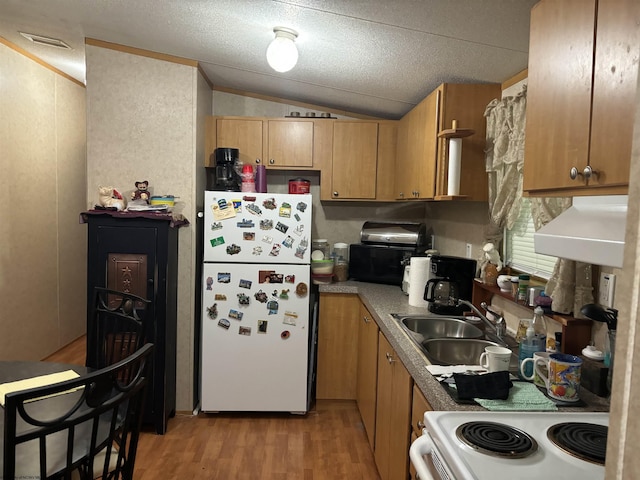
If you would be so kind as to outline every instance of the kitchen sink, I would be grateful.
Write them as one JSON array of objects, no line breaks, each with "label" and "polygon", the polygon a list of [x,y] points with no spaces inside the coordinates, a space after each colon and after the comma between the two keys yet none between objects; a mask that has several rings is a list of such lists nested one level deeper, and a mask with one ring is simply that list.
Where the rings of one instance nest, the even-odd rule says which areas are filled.
[{"label": "kitchen sink", "polygon": [[404,329],[416,340],[420,342],[430,339],[441,338],[465,338],[476,339],[483,337],[483,332],[473,325],[463,320],[458,318],[438,316],[425,316],[409,315],[405,316],[401,315],[393,314],[394,318],[396,318]]},{"label": "kitchen sink", "polygon": [[[428,316],[392,314],[402,328],[414,342],[429,363],[441,365],[477,365],[481,354],[486,346],[500,344],[484,338],[484,332],[473,325],[463,320],[464,317]],[[517,343],[506,340],[513,352],[511,358],[510,370],[513,374],[518,371],[518,362]]]}]

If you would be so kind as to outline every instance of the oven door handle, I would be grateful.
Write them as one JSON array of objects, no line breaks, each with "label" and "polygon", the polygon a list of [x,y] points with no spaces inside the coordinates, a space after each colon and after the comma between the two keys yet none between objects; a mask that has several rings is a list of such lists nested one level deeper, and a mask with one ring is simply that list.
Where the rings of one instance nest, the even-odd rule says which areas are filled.
[{"label": "oven door handle", "polygon": [[429,471],[429,470],[423,456],[430,453],[433,449],[433,443],[429,435],[425,434],[417,438],[411,445],[409,453],[410,459],[420,480],[435,480]]}]

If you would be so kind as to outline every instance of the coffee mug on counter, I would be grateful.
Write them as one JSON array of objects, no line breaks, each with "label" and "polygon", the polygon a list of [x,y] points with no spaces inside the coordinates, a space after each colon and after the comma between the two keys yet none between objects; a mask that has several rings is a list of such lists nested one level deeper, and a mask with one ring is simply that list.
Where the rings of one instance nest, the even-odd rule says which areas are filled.
[{"label": "coffee mug on counter", "polygon": [[[547,358],[537,358],[534,363],[536,372],[544,382],[549,396],[560,401],[574,402],[579,400],[579,395],[581,375],[582,359],[573,355],[558,353],[553,353]],[[546,365],[548,374],[545,374],[544,369]]]},{"label": "coffee mug on counter", "polygon": [[[522,360],[519,367],[521,376],[525,379],[530,381],[532,380],[535,385],[543,388],[547,388],[544,380],[540,376],[535,368],[535,360],[539,358],[548,360],[551,353],[547,352],[534,352],[533,357],[529,357]],[[542,366],[542,371],[548,376],[547,366],[546,363]]]},{"label": "coffee mug on counter", "polygon": [[479,365],[487,369],[489,373],[501,371],[508,371],[512,352],[508,348],[497,346],[487,346],[479,358]]}]

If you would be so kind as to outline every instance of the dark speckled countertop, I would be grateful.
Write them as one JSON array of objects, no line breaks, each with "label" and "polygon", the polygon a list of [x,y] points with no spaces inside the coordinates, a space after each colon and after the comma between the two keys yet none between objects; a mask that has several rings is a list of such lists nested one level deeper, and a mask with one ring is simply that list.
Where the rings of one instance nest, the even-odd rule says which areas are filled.
[{"label": "dark speckled countertop", "polygon": [[[422,392],[434,410],[485,410],[478,405],[459,404],[454,401],[434,377],[426,369],[427,362],[422,354],[397,323],[390,314],[394,313],[407,314],[430,314],[426,308],[416,307],[408,305],[408,297],[404,295],[398,286],[383,285],[353,281],[349,281],[318,286],[320,293],[334,293],[357,294],[365,305],[413,378],[415,383]],[[581,393],[581,398],[586,406],[580,407],[560,407],[558,412],[575,411],[609,411],[609,403],[607,399],[599,397],[582,388]]]}]

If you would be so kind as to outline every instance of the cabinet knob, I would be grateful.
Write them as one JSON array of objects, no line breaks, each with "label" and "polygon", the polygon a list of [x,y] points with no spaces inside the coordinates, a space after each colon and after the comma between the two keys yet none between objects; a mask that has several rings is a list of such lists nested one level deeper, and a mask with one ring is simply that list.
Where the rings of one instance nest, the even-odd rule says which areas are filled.
[{"label": "cabinet knob", "polygon": [[257,164],[261,164],[261,160],[260,158],[256,158],[255,163]]},{"label": "cabinet knob", "polygon": [[399,196],[400,198],[404,198],[404,194],[403,192],[399,192]]},{"label": "cabinet knob", "polygon": [[392,355],[390,353],[386,352],[386,357],[387,361],[391,364],[395,362]]},{"label": "cabinet knob", "polygon": [[582,174],[583,174],[586,180],[590,179],[593,175],[593,177],[597,177],[598,175],[598,171],[594,170],[589,166],[586,166],[583,170]]},{"label": "cabinet knob", "polygon": [[417,426],[420,431],[422,431],[423,428],[425,428],[425,426],[423,422],[419,420],[417,423]]},{"label": "cabinet knob", "polygon": [[569,174],[571,179],[574,180],[580,175],[582,175],[582,172],[579,172],[577,168],[575,166],[570,169],[570,174]]},{"label": "cabinet knob", "polygon": [[339,195],[340,194],[336,191],[335,190],[332,194],[334,197],[338,197]]},{"label": "cabinet knob", "polygon": [[368,318],[369,317],[365,315],[364,314],[363,319],[365,323],[369,323],[372,321]]},{"label": "cabinet knob", "polygon": [[270,165],[274,165],[275,164],[275,160],[273,159],[269,159],[269,163]]}]

